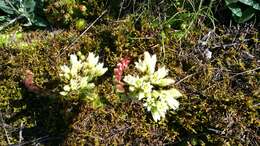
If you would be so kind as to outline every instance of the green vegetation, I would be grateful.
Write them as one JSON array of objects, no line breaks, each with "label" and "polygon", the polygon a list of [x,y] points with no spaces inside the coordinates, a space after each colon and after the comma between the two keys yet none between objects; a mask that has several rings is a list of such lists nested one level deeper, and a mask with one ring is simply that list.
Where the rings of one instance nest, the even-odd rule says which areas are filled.
[{"label": "green vegetation", "polygon": [[[161,145],[259,145],[259,125],[260,69],[259,63],[260,58],[259,24],[258,20],[251,24],[250,20],[246,23],[233,26],[224,26],[215,18],[215,10],[225,5],[225,1],[218,2],[214,1],[176,0],[157,1],[153,0],[143,1],[59,0],[47,0],[41,5],[37,5],[44,14],[48,25],[44,29],[40,27],[30,27],[24,26],[29,20],[9,22],[22,14],[15,13],[11,15],[2,9],[3,3],[8,1],[0,2],[1,6],[0,17],[4,18],[1,24],[0,49],[0,145],[16,144],[27,145]],[[154,91],[177,89],[183,94],[178,98],[179,108],[169,108],[165,117],[155,122],[153,113],[148,111],[144,105],[146,98],[142,100],[134,100],[134,95],[127,79],[128,75],[143,77],[144,73],[137,72],[136,67],[141,71],[144,63],[138,59],[147,58],[147,53],[156,55],[157,65],[151,55],[148,70],[153,70],[154,74],[167,68],[170,83],[162,87],[153,84]],[[68,79],[63,78],[67,72],[71,78],[73,63],[88,62],[87,55],[93,52],[91,61],[98,66],[102,62],[102,72],[84,83],[84,68],[77,69],[77,81],[86,85],[96,86],[87,92],[94,93],[98,100],[87,102],[80,97],[86,95],[73,89]],[[119,69],[122,59],[126,58],[127,65],[119,72],[122,80],[115,81],[114,68]],[[118,81],[125,90],[116,93]],[[68,90],[68,85],[70,89],[65,98],[60,93]],[[222,15],[226,20],[233,21],[229,15]],[[33,18],[39,15],[31,13],[34,17],[29,17],[33,25]],[[64,64],[68,67],[70,71],[66,70]],[[21,5],[15,5],[15,9]],[[75,88],[81,89],[79,85]]]},{"label": "green vegetation", "polygon": [[259,2],[255,0],[225,0],[225,2],[228,7],[232,12],[232,14],[236,22],[241,23],[243,23],[249,20],[253,17],[256,16],[257,12],[257,10],[259,14],[260,8],[260,2]]},{"label": "green vegetation", "polygon": [[175,109],[176,110],[179,106],[179,102],[175,99],[183,95],[178,91],[179,90],[173,88],[165,90],[164,88],[168,86],[173,84],[175,82],[173,79],[169,78],[165,78],[168,74],[168,70],[164,67],[160,68],[156,71],[155,72],[156,60],[157,62],[156,55],[149,56],[151,55],[147,52],[145,52],[144,55],[144,59],[143,61],[139,60],[139,62],[135,62],[135,66],[139,72],[140,72],[144,75],[142,77],[136,76],[128,75],[124,77],[124,81],[129,85],[130,97],[134,97],[138,99],[139,100],[143,100],[145,101],[144,106],[148,109],[146,110],[151,111],[154,120],[157,121],[161,119],[161,117],[164,118],[167,111],[167,110],[171,109]]},{"label": "green vegetation", "polygon": [[94,79],[103,75],[107,70],[107,68],[103,68],[103,63],[98,63],[98,61],[99,57],[94,55],[91,51],[87,58],[79,52],[78,51],[77,55],[74,54],[70,55],[70,66],[65,65],[61,66],[62,73],[60,75],[61,79],[66,83],[64,87],[63,88],[64,91],[60,92],[61,95],[70,97],[72,99],[73,95],[82,99],[87,100],[94,101],[98,99],[97,95],[95,92],[95,85],[93,82]]},{"label": "green vegetation", "polygon": [[17,1],[11,0],[4,0],[0,2],[0,9],[3,13],[4,11],[4,15],[0,15],[0,22],[6,22],[0,27],[0,31],[9,25],[21,19],[25,20],[24,25],[25,26],[30,26],[34,25],[37,26],[46,27],[47,25],[46,21],[45,21],[39,16],[40,12],[38,10],[38,17],[36,12],[37,10],[38,9],[43,10],[42,4],[43,6],[43,0],[21,0]]}]

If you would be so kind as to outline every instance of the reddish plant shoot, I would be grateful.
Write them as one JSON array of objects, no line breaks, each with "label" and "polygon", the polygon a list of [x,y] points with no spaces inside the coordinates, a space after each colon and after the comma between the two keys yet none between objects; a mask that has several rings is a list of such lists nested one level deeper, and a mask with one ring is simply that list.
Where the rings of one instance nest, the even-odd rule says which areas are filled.
[{"label": "reddish plant shoot", "polygon": [[35,86],[33,79],[34,75],[32,72],[33,71],[27,70],[25,72],[25,79],[23,81],[24,86],[26,87],[29,92],[38,93],[40,92],[40,86],[39,88],[36,84]]},{"label": "reddish plant shoot", "polygon": [[117,66],[114,70],[114,78],[116,85],[116,91],[119,92],[123,93],[125,91],[124,88],[124,83],[120,80],[122,80],[122,76],[124,71],[128,66],[129,62],[130,64],[130,59],[128,57],[120,59],[120,61],[117,65]]}]

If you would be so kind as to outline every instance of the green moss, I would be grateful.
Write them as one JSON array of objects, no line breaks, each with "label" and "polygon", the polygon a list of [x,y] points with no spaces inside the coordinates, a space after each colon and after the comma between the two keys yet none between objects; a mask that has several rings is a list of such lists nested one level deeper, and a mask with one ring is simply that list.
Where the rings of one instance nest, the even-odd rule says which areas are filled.
[{"label": "green moss", "polygon": [[[163,53],[161,29],[150,25],[145,18],[141,17],[140,24],[137,28],[133,22],[133,16],[130,16],[119,22],[106,21],[92,28],[85,34],[73,46],[66,48],[81,34],[72,30],[68,30],[24,32],[13,42],[4,41],[4,45],[0,46],[0,96],[0,108],[3,113],[5,122],[13,128],[19,128],[22,121],[27,131],[23,133],[24,141],[27,141],[48,135],[57,138],[56,140],[47,140],[47,144],[54,145],[62,144],[66,145],[105,144],[119,144],[128,145],[144,144],[148,145],[163,144],[192,144],[247,145],[256,143],[256,131],[259,124],[257,120],[258,116],[257,108],[259,91],[260,76],[258,70],[253,70],[258,67],[259,53],[259,44],[256,40],[257,32],[251,27],[250,32],[243,30],[216,30],[217,35],[208,42],[208,47],[214,56],[208,61],[201,53],[205,48],[196,43],[202,33],[208,29],[189,33],[189,38],[180,42],[171,34],[175,31],[170,28],[164,31],[165,35]],[[179,99],[181,104],[178,112],[169,112],[165,121],[154,123],[150,114],[143,107],[141,101],[122,100],[119,95],[115,94],[113,88],[113,69],[121,58],[127,56],[131,58],[131,64],[124,74],[134,74],[134,62],[141,58],[144,51],[157,54],[159,66],[166,65],[170,70],[170,74],[179,84],[173,85],[186,95]],[[68,63],[68,55],[79,51],[85,54],[91,51],[99,55],[101,60],[108,68],[108,72],[97,80],[97,91],[104,107],[94,109],[91,104],[72,100],[65,100],[58,94],[61,89],[59,74],[60,70],[59,66]],[[30,93],[21,83],[26,69],[30,69],[34,74],[34,83],[43,89],[41,94]],[[19,141],[18,132],[9,133],[13,145]],[[250,41],[239,41],[239,34],[244,34]],[[234,40],[240,43],[237,45],[222,47],[226,44],[232,44]],[[5,136],[0,136],[2,144],[6,144]],[[28,46],[20,45],[24,43]]]},{"label": "green moss", "polygon": [[48,0],[46,3],[46,9],[45,13],[49,22],[53,24],[52,25],[60,27],[72,27],[76,25],[77,30],[78,28],[78,19],[83,19],[87,21],[87,22],[92,21],[98,17],[105,9],[105,7],[106,3],[102,1],[98,0],[88,1],[83,1],[67,0],[69,1],[63,0],[57,0],[59,1],[53,0]]}]

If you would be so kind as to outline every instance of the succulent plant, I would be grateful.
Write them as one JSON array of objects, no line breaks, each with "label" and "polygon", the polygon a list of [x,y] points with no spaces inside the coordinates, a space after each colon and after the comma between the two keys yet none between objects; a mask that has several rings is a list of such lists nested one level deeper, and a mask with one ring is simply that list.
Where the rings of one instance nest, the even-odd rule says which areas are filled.
[{"label": "succulent plant", "polygon": [[157,121],[161,119],[161,117],[164,118],[167,111],[167,110],[172,109],[176,110],[179,106],[179,102],[175,99],[183,95],[175,88],[165,89],[165,88],[173,84],[174,80],[170,78],[165,78],[168,74],[168,70],[164,67],[158,68],[157,72],[156,70],[155,72],[156,63],[157,59],[156,60],[156,55],[152,55],[152,57],[148,52],[144,52],[144,59],[143,61],[139,60],[139,62],[135,62],[135,66],[137,70],[141,72],[143,76],[142,77],[129,75],[125,76],[123,80],[129,85],[129,90],[134,97],[138,98],[138,100],[143,100],[144,102],[144,106],[148,109],[146,110],[151,111],[153,119]]},{"label": "succulent plant", "polygon": [[130,59],[126,57],[127,58],[122,58],[114,70],[114,81],[116,85],[116,92],[122,93],[125,92],[124,85],[124,83],[120,80],[122,80],[122,76],[124,71],[128,66],[129,62],[130,64]]},{"label": "succulent plant", "polygon": [[94,55],[91,51],[91,54],[90,52],[87,58],[79,52],[77,53],[79,54],[71,54],[70,57],[70,64],[69,66],[65,65],[61,66],[62,74],[61,72],[60,76],[65,83],[64,87],[62,92],[60,92],[61,95],[66,96],[71,93],[75,93],[81,97],[86,98],[93,100],[96,96],[93,92],[95,85],[93,82],[95,78],[103,75],[107,70],[108,69],[103,67],[103,63],[98,63],[99,57]]}]

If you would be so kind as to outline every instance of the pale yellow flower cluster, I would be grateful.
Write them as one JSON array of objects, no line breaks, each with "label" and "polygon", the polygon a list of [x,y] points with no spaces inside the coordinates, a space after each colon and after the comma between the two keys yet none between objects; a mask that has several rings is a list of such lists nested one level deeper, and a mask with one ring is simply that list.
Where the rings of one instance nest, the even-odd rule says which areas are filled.
[{"label": "pale yellow flower cluster", "polygon": [[[91,91],[95,86],[95,84],[91,82],[97,77],[102,76],[107,70],[107,68],[103,68],[103,63],[98,63],[99,57],[94,55],[93,53],[89,53],[88,57],[86,59],[79,51],[78,54],[71,54],[70,57],[70,64],[69,66],[65,65],[61,66],[61,70],[62,72],[60,76],[66,84],[63,88],[63,91],[59,93],[64,96],[68,95],[71,92],[75,92],[78,94],[83,93],[87,95],[86,93],[91,92]],[[92,97],[87,97],[90,98]]]},{"label": "pale yellow flower cluster", "polygon": [[129,86],[129,91],[136,97],[140,100],[142,100],[145,102],[144,105],[147,109],[149,111],[151,111],[154,121],[158,121],[162,118],[160,117],[164,118],[167,111],[167,110],[172,109],[176,110],[179,106],[179,102],[175,99],[183,95],[175,88],[168,89],[164,89],[164,87],[174,84],[174,80],[170,78],[165,78],[168,74],[168,70],[164,67],[160,68],[156,71],[155,70],[156,64],[157,58],[156,60],[156,55],[152,55],[152,57],[148,52],[144,52],[144,59],[143,61],[139,60],[138,62],[135,62],[135,66],[143,75],[142,77],[136,76],[128,75],[123,79]]}]

